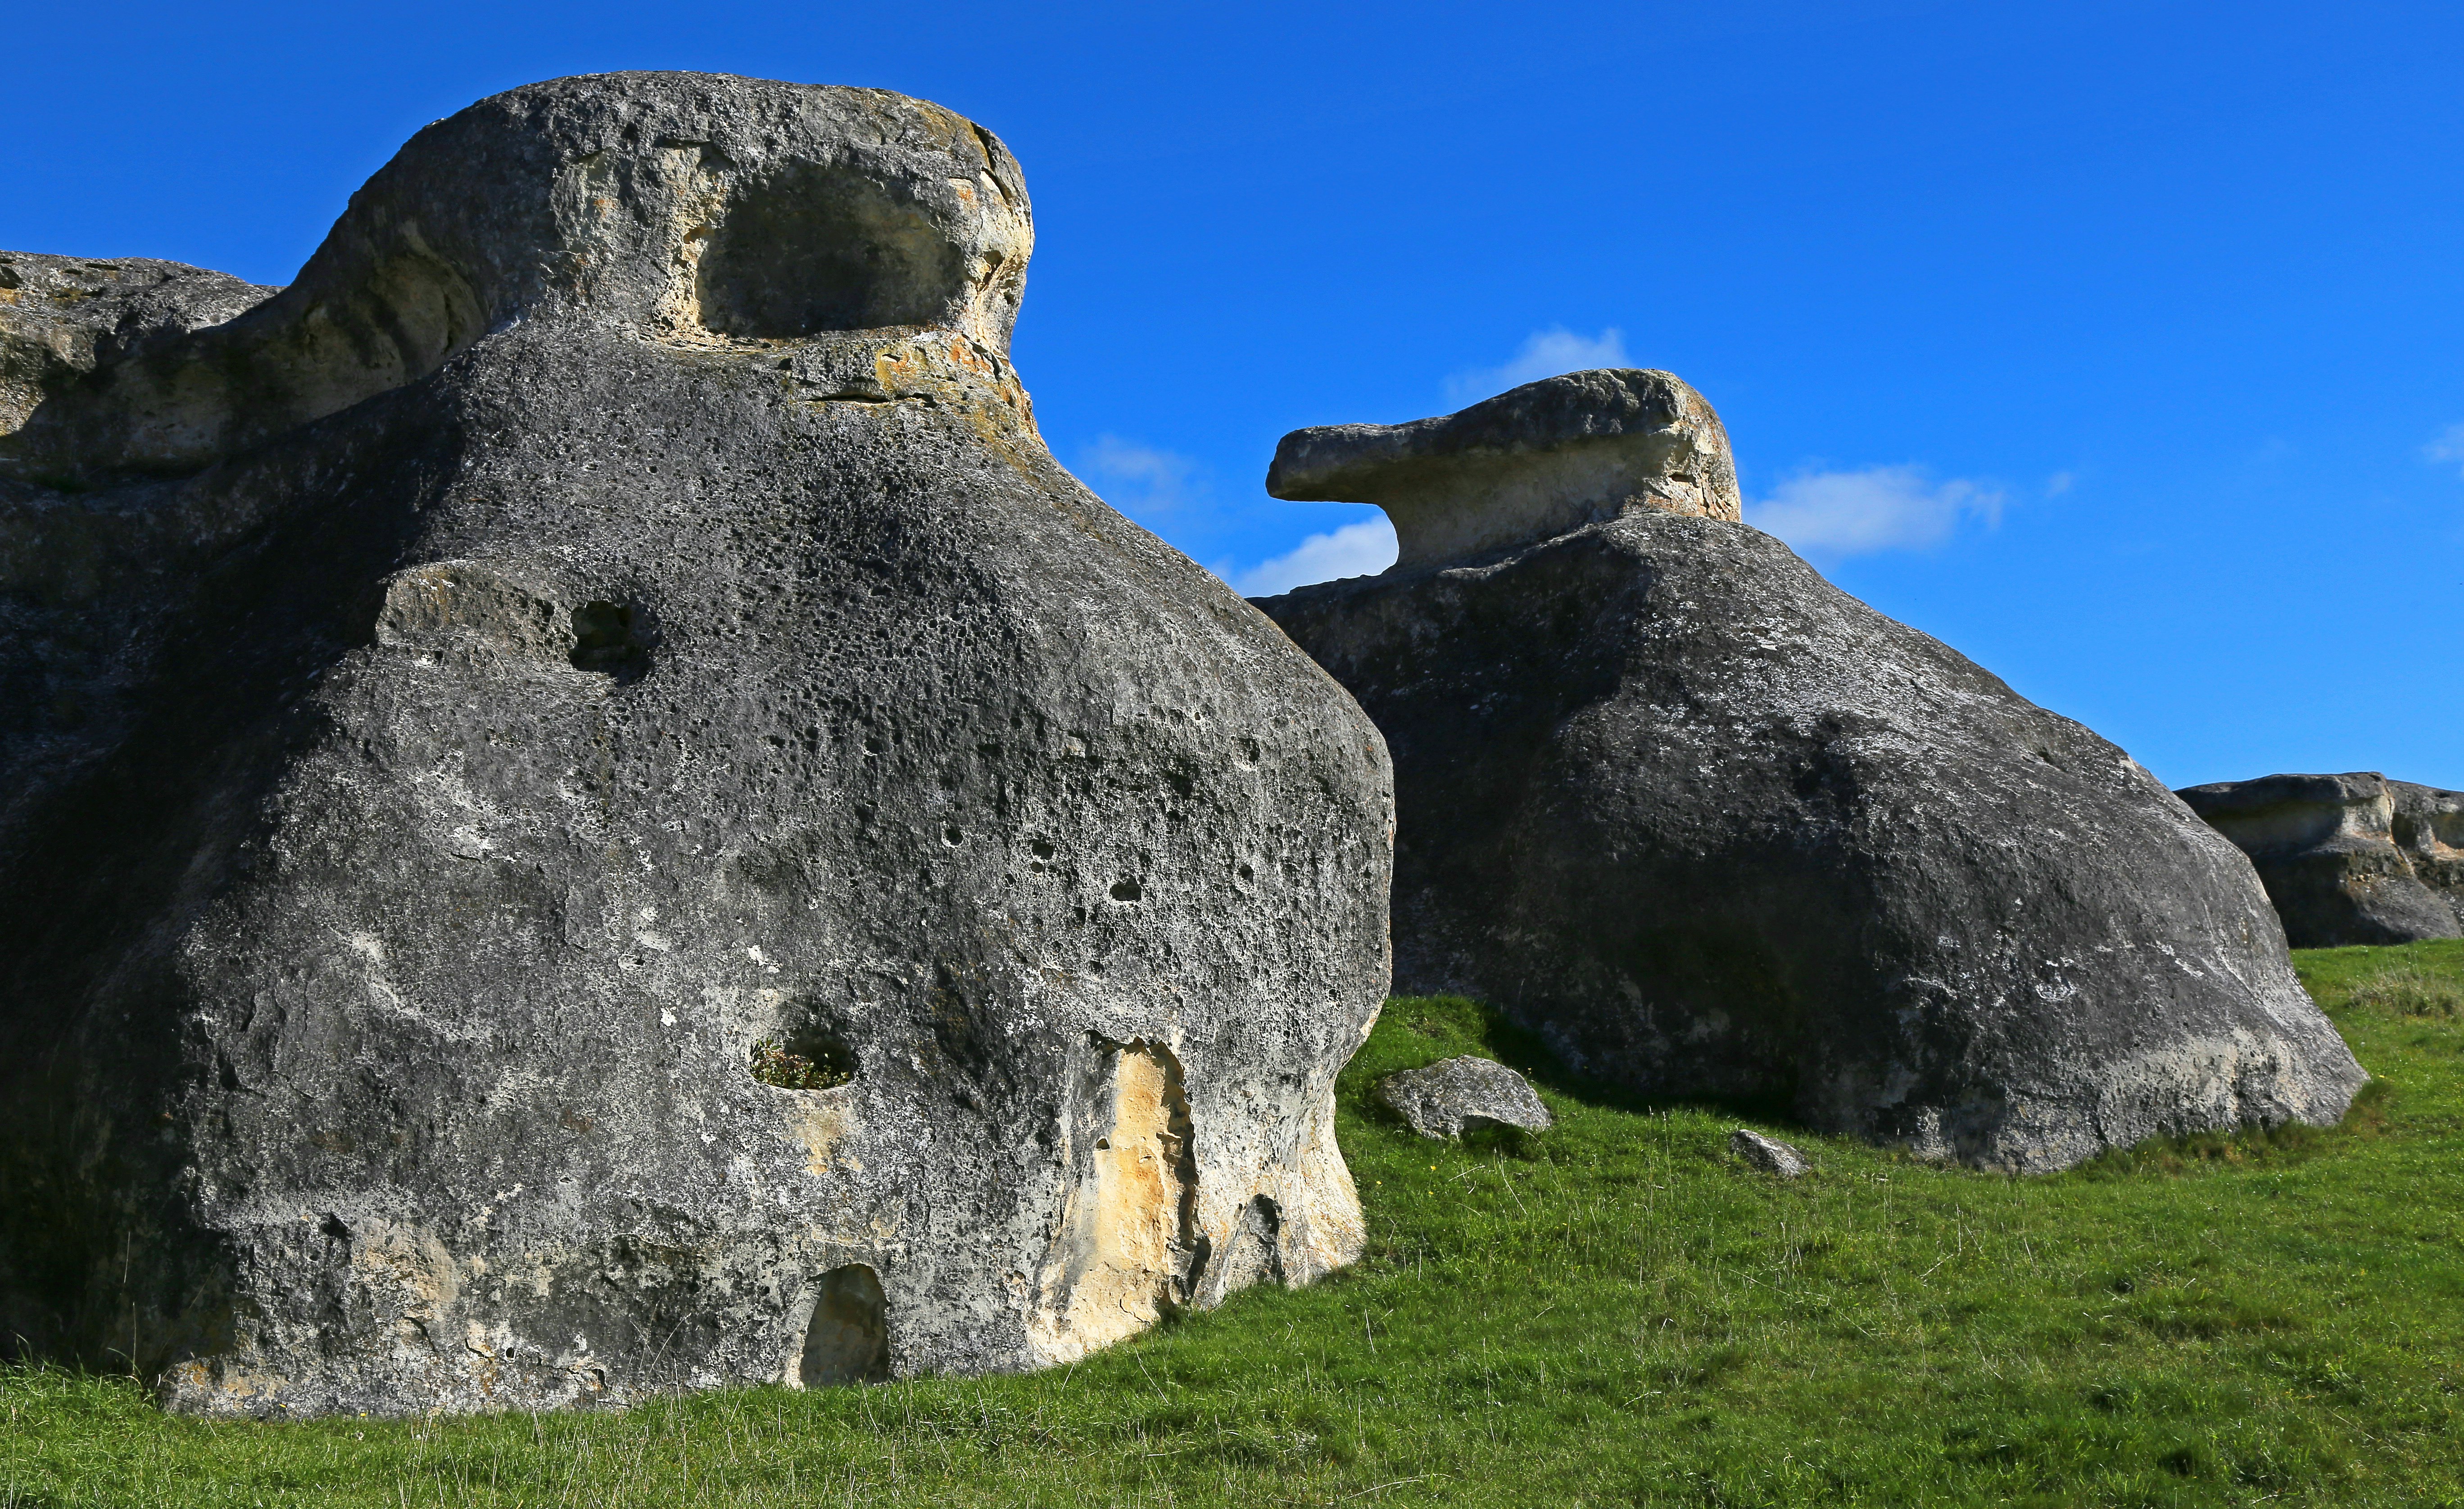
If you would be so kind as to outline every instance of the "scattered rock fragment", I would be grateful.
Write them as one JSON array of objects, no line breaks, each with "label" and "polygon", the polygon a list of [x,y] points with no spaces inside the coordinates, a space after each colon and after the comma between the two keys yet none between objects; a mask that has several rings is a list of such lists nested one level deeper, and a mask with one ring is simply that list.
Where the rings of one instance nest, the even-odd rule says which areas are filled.
[{"label": "scattered rock fragment", "polygon": [[1726,433],[1703,398],[1669,374],[1619,371],[1549,379],[1437,421],[1302,430],[1284,439],[1267,485],[1277,495],[1375,501],[1394,517],[1403,556],[1386,574],[1311,586],[1259,603],[1369,710],[1392,749],[1397,781],[1397,989],[1481,997],[1540,1033],[1576,1068],[1649,1094],[1791,1096],[1812,1127],[1999,1170],[2055,1170],[2160,1132],[2340,1118],[2365,1075],[2294,976],[2276,917],[2243,858],[2117,747],[2030,703],[1960,654],[1847,597],[1777,540],[1737,521]]},{"label": "scattered rock fragment", "polygon": [[1729,1143],[1731,1150],[1755,1169],[1784,1178],[1795,1178],[1807,1172],[1811,1167],[1803,1154],[1792,1145],[1740,1126],[1733,1131]]},{"label": "scattered rock fragment", "polygon": [[2281,775],[2185,788],[2176,795],[2249,856],[2294,948],[2392,944],[2464,935],[2464,794],[2388,779],[2377,772],[2334,775]]},{"label": "scattered rock fragment", "polygon": [[1486,1126],[1511,1126],[1529,1131],[1548,1130],[1553,1124],[1551,1115],[1529,1083],[1514,1070],[1489,1060],[1465,1056],[1386,1076],[1374,1086],[1375,1098],[1398,1113],[1417,1133],[1434,1140],[1452,1140],[1467,1129]]},{"label": "scattered rock fragment", "polygon": [[1048,454],[1007,351],[1033,235],[1019,164],[989,131],[900,95],[698,75],[628,73],[517,88],[426,128],[364,186],[294,285],[274,295],[186,269],[162,273],[178,308],[60,333],[44,259],[11,256],[0,330],[13,406],[0,420],[0,886],[11,899],[0,958],[0,1330],[54,1354],[134,1360],[182,1411],[293,1415],[619,1404],[672,1389],[1020,1369],[1071,1358],[1248,1282],[1306,1282],[1359,1252],[1359,1206],[1332,1136],[1332,1084],[1386,994],[1391,776],[1376,730],[1269,622],[1075,482]]},{"label": "scattered rock fragment", "polygon": [[1776,1137],[1768,1137],[1743,1126],[1727,1135],[1727,1149],[1768,1174],[1778,1174],[1783,1179],[1793,1179],[1811,1168],[1805,1154]]}]

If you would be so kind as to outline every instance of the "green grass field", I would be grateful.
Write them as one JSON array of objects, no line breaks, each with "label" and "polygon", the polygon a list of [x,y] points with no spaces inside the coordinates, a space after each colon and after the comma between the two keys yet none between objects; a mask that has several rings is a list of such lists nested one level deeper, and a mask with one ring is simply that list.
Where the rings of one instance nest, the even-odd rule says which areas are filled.
[{"label": "green grass field", "polygon": [[[2297,954],[2304,977],[2377,1080],[2342,1129],[2151,1145],[2060,1176],[2022,1180],[1926,1167],[1773,1125],[1814,1156],[1815,1172],[1793,1185],[1747,1172],[1724,1149],[1735,1118],[1701,1107],[1608,1104],[1560,1087],[1465,1002],[1397,999],[1345,1077],[1342,1137],[1373,1221],[1373,1253],[1356,1270],[1304,1292],[1257,1292],[1071,1367],[1037,1376],[797,1393],[769,1388],[687,1397],[617,1415],[219,1426],[160,1416],[130,1380],[0,1372],[0,1505],[787,1505],[1907,1503],[2464,1505],[2464,942]],[[1542,1138],[1428,1145],[1368,1109],[1366,1085],[1384,1072],[1473,1050],[1534,1067],[1560,1126]]]}]

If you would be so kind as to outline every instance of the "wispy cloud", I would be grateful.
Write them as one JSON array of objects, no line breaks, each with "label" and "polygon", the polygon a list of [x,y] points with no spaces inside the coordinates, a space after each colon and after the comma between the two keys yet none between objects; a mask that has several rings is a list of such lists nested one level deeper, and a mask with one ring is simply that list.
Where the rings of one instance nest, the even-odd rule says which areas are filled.
[{"label": "wispy cloud", "polygon": [[1110,502],[1132,516],[1170,514],[1204,498],[1208,491],[1202,468],[1197,459],[1106,433],[1079,451],[1079,469]]},{"label": "wispy cloud", "polygon": [[2464,463],[2464,422],[2445,427],[2437,437],[2423,448],[2423,455],[2430,460],[2442,463]]},{"label": "wispy cloud", "polygon": [[1964,518],[1979,518],[1990,528],[1998,524],[2005,499],[2002,492],[1968,479],[1952,478],[1937,483],[1917,466],[1889,466],[1852,471],[1812,471],[1782,481],[1768,499],[1747,505],[1747,521],[1810,555],[1839,557],[1936,546],[1950,537]]},{"label": "wispy cloud", "polygon": [[1517,354],[1500,367],[1461,371],[1446,379],[1447,398],[1458,405],[1468,404],[1544,378],[1575,371],[1630,365],[1620,328],[1604,328],[1596,337],[1584,337],[1557,325],[1528,336]]},{"label": "wispy cloud", "polygon": [[1375,517],[1341,527],[1331,533],[1310,535],[1294,550],[1228,578],[1235,589],[1246,597],[1274,596],[1302,585],[1382,572],[1397,560],[1398,546],[1392,524],[1382,513]]}]

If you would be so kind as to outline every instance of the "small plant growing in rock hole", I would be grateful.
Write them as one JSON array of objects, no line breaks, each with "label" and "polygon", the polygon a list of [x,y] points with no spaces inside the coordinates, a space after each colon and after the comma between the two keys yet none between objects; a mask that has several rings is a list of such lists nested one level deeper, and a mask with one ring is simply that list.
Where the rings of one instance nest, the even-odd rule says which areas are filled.
[{"label": "small plant growing in rock hole", "polygon": [[756,1041],[751,1051],[751,1074],[757,1081],[779,1087],[798,1090],[827,1089],[848,1083],[852,1076],[851,1068],[829,1061],[819,1062],[790,1051],[787,1045],[772,1038]]}]

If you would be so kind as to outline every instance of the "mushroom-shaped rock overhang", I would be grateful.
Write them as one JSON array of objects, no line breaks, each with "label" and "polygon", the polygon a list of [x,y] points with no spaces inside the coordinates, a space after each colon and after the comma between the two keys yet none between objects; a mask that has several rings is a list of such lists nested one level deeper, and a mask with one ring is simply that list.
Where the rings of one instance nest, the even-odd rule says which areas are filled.
[{"label": "mushroom-shaped rock overhang", "polygon": [[[1046,451],[1006,353],[1032,235],[1019,166],[992,134],[941,108],[887,93],[694,75],[622,74],[517,88],[424,130],[361,191],[298,279],[275,295],[184,269],[109,280],[142,338],[23,366],[0,456],[0,621],[19,647],[0,731],[0,1330],[52,1355],[129,1358],[182,1410],[295,1415],[619,1403],[674,1388],[1020,1369],[1067,1359],[1262,1279],[1299,1284],[1358,1253],[1360,1210],[1332,1136],[1332,1083],[1384,998],[1392,778],[1376,730],[1265,618],[1077,484]],[[21,350],[36,303],[0,300],[0,350]]]},{"label": "mushroom-shaped rock overhang", "polygon": [[1409,571],[1549,538],[1585,525],[1645,510],[1738,521],[1742,507],[1725,428],[1706,400],[1671,373],[1636,369],[1603,369],[1558,376],[1527,384],[1454,414],[1394,426],[1346,425],[1298,429],[1280,442],[1265,483],[1270,495],[1287,500],[1362,502],[1384,508],[1399,539],[1397,568]]},{"label": "mushroom-shaped rock overhang", "polygon": [[1383,575],[1305,587],[1260,604],[1360,700],[1387,736],[1397,771],[1398,824],[1394,922],[1398,989],[1480,996],[1542,1033],[1576,1066],[1649,1093],[1785,1098],[1811,1126],[1998,1169],[2053,1170],[2157,1133],[2341,1116],[2364,1075],[2295,977],[2275,915],[2244,858],[2118,748],[2024,699],[1956,652],[1842,594],[1777,540],[1739,522],[1724,431],[1701,397],[1662,373],[1592,372],[1534,383],[1443,420],[1300,431],[1283,443],[1273,488],[1284,495],[1371,500],[1395,515],[1403,558]]}]

